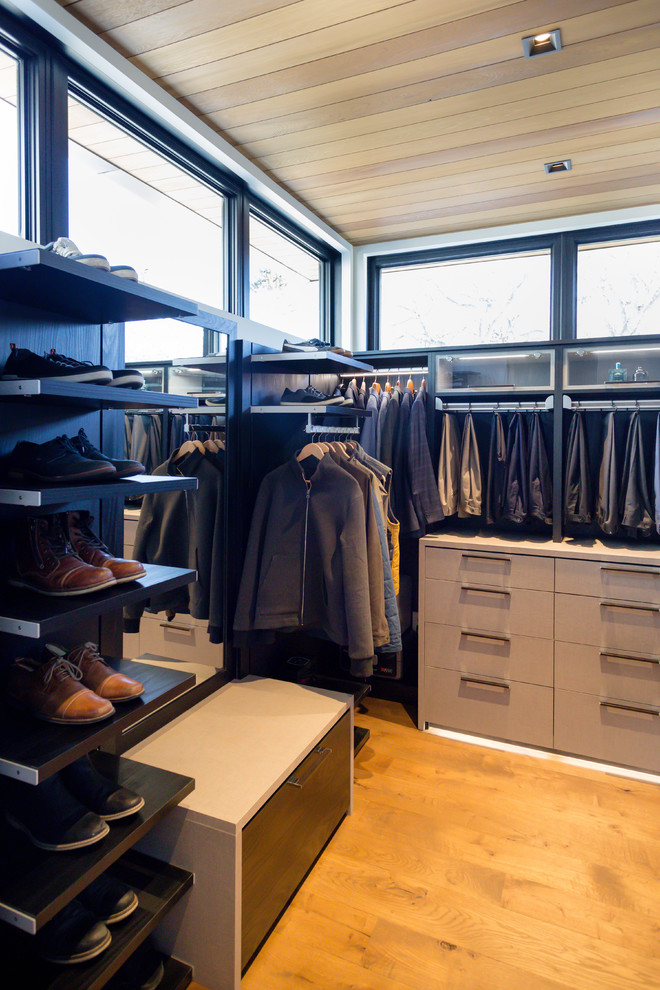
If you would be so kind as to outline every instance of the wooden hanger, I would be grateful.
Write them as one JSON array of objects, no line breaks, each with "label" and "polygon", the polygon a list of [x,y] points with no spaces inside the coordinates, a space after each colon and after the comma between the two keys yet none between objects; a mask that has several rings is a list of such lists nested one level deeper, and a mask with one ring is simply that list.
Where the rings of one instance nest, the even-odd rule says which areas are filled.
[{"label": "wooden hanger", "polygon": [[425,390],[426,390],[427,387],[425,378],[423,378],[420,387]]},{"label": "wooden hanger", "polygon": [[389,375],[388,377],[385,384],[385,389],[388,394],[392,394],[392,386],[389,380]]},{"label": "wooden hanger", "polygon": [[414,387],[414,384],[412,378],[409,378],[407,382],[407,387],[413,394],[413,396],[415,391]]},{"label": "wooden hanger", "polygon": [[397,378],[396,385],[397,388],[400,389],[402,388],[400,378]]},{"label": "wooden hanger", "polygon": [[196,449],[197,449],[193,440],[188,440],[183,442],[174,456],[174,462],[179,460]]},{"label": "wooden hanger", "polygon": [[380,384],[377,379],[377,375],[374,379],[373,386],[376,390],[378,394],[380,394],[382,390]]},{"label": "wooden hanger", "polygon": [[318,460],[322,460],[325,455],[325,452],[318,443],[310,442],[303,447],[296,457],[297,461],[299,462],[310,456],[317,458]]},{"label": "wooden hanger", "polygon": [[340,458],[347,460],[349,459],[347,454],[346,447],[341,441],[332,441],[329,446],[332,451],[339,455]]}]

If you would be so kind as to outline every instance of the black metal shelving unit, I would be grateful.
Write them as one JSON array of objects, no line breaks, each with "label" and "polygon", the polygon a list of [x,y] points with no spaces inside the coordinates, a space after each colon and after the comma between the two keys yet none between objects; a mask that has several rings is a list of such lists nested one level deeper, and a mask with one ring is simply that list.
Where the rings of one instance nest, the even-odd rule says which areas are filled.
[{"label": "black metal shelving unit", "polygon": [[188,409],[196,409],[199,401],[195,397],[155,392],[144,389],[123,389],[111,386],[68,382],[56,379],[17,379],[13,380],[0,381],[0,401],[22,401],[64,406],[77,406],[90,409],[127,409],[184,407]]},{"label": "black metal shelving unit", "polygon": [[116,481],[85,484],[55,485],[47,487],[19,483],[14,487],[0,487],[0,505],[33,509],[43,509],[48,506],[49,511],[62,510],[64,506],[113,497],[120,498],[180,490],[196,490],[198,479],[175,476],[138,475]]}]

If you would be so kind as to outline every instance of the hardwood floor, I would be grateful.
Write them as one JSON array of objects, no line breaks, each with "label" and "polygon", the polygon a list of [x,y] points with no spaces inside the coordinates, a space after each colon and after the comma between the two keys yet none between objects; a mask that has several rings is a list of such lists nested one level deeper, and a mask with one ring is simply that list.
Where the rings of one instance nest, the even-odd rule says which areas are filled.
[{"label": "hardwood floor", "polygon": [[367,712],[356,720],[371,729],[371,738],[356,759],[355,812],[339,829],[243,980],[243,990],[567,990],[652,990],[660,987],[660,786],[529,757],[499,752],[419,733],[403,707],[366,698]]}]

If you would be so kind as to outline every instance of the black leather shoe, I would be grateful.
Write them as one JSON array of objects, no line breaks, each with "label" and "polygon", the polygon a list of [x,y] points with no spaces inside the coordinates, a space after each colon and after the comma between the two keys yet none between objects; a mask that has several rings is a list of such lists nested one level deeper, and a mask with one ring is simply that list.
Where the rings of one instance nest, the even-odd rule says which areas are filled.
[{"label": "black leather shoe", "polygon": [[25,441],[19,442],[9,456],[7,464],[8,475],[12,480],[34,482],[45,484],[106,481],[115,481],[118,477],[117,470],[109,459],[86,457],[80,453],[65,435],[41,444]]},{"label": "black leather shoe", "polygon": [[111,876],[104,874],[95,880],[78,895],[78,899],[84,907],[107,925],[119,922],[130,916],[138,906],[138,898],[135,892],[125,884]]},{"label": "black leather shoe", "polygon": [[141,945],[121,968],[107,986],[108,990],[155,990],[160,984],[164,975],[163,956],[147,941]]},{"label": "black leather shoe", "polygon": [[84,457],[96,462],[104,461],[115,469],[117,478],[122,478],[145,473],[145,467],[139,461],[131,460],[111,459],[100,451],[88,438],[84,429],[80,427],[77,436],[70,438],[70,442],[75,450]]},{"label": "black leather shoe", "polygon": [[103,819],[110,821],[120,819],[136,813],[144,806],[144,799],[140,796],[103,776],[92,764],[89,757],[85,756],[69,765],[61,771],[63,781],[74,796]]},{"label": "black leather shoe", "polygon": [[85,962],[94,958],[103,952],[110,944],[112,937],[109,929],[81,904],[74,899],[37,933],[35,940],[39,953],[50,962],[61,964],[72,964]]},{"label": "black leather shoe", "polygon": [[6,790],[5,816],[10,825],[24,832],[37,848],[53,851],[75,850],[89,846],[103,839],[109,833],[109,827],[100,817],[81,804],[66,788],[59,773],[37,786],[14,781]]}]

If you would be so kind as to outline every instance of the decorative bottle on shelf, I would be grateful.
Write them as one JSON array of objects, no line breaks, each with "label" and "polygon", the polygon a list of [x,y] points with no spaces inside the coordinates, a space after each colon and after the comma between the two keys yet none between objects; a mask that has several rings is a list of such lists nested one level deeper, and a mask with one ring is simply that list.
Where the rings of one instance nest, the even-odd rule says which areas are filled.
[{"label": "decorative bottle on shelf", "polygon": [[608,377],[608,382],[627,382],[627,369],[623,368],[620,362],[616,362],[615,367],[609,370]]},{"label": "decorative bottle on shelf", "polygon": [[645,371],[642,366],[638,366],[634,373],[633,378],[634,382],[644,382],[648,381],[648,372]]}]

